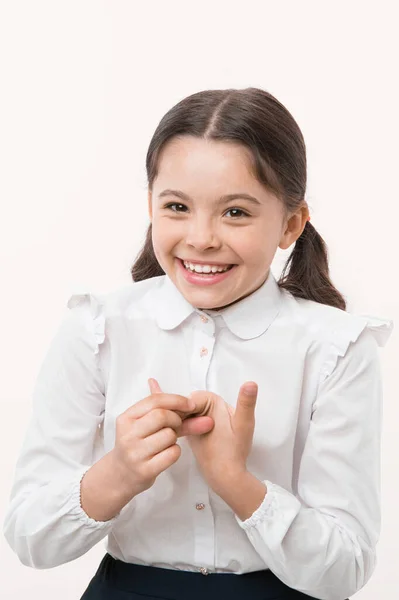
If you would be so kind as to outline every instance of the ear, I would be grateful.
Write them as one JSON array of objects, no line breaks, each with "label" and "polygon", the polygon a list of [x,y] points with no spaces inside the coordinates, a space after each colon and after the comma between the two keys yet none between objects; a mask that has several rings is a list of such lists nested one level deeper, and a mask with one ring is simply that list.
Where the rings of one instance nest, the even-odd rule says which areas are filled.
[{"label": "ear", "polygon": [[149,189],[148,192],[148,207],[149,217],[151,221],[152,219],[152,193]]},{"label": "ear", "polygon": [[287,220],[285,222],[285,228],[280,240],[279,247],[282,249],[287,249],[299,238],[303,231],[306,225],[307,220],[309,216],[309,210],[307,204],[303,204],[296,212],[288,216]]}]

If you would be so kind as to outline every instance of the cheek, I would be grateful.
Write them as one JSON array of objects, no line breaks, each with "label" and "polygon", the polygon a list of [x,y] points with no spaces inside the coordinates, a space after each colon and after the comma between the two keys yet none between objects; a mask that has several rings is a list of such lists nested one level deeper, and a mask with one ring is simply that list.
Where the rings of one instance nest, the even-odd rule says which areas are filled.
[{"label": "cheek", "polygon": [[152,240],[155,254],[160,253],[165,253],[171,250],[177,242],[179,238],[178,234],[177,229],[162,221],[162,219],[154,219],[152,225]]},{"label": "cheek", "polygon": [[256,233],[252,232],[249,235],[241,236],[237,234],[231,239],[231,246],[239,257],[248,265],[252,265],[255,267],[259,265],[263,265],[274,253],[274,243],[266,232],[262,233]]}]

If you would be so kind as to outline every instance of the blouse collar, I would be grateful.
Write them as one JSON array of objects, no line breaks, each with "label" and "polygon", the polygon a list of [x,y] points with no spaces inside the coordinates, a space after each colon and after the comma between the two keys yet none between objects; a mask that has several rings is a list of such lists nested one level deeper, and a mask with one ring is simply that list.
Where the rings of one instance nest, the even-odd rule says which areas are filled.
[{"label": "blouse collar", "polygon": [[153,308],[157,324],[161,329],[170,330],[178,326],[194,312],[198,314],[206,314],[212,317],[221,316],[232,333],[243,339],[252,339],[263,334],[277,316],[280,310],[283,295],[270,269],[268,278],[257,290],[245,298],[234,304],[219,311],[209,310],[201,310],[194,307],[187,301],[175,285],[167,275],[162,277],[154,299]]}]

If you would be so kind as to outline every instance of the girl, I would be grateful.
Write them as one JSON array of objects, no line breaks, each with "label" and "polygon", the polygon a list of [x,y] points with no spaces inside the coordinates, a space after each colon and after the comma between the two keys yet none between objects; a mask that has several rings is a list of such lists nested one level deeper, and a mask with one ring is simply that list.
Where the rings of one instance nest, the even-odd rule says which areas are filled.
[{"label": "girl", "polygon": [[[68,302],[69,311],[57,333],[40,370],[34,392],[32,418],[18,462],[4,527],[6,539],[23,564],[43,570],[77,559],[107,536],[106,553],[82,600],[195,599],[300,599],[343,600],[364,587],[374,571],[380,526],[380,444],[382,388],[378,346],[384,346],[394,326],[391,321],[349,314],[343,297],[330,281],[326,245],[310,221],[306,200],[306,150],[300,129],[288,110],[267,91],[251,88],[203,91],[183,99],[163,117],[151,141],[147,156],[149,227],[143,248],[132,268],[133,283],[112,293],[74,295]],[[285,250],[296,243],[278,282],[269,269],[278,247]]]}]

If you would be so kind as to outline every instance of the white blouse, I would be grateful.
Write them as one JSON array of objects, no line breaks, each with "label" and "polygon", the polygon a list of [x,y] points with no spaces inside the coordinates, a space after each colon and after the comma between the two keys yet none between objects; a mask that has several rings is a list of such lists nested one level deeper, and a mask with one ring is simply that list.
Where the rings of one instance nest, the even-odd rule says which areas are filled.
[{"label": "white blouse", "polygon": [[[78,558],[105,537],[105,551],[125,562],[181,570],[239,574],[269,568],[288,586],[318,599],[341,600],[356,593],[369,579],[376,565],[376,546],[380,532],[380,454],[382,386],[378,346],[384,346],[391,333],[394,322],[367,316],[356,316],[336,308],[295,297],[279,287],[271,271],[263,286],[240,302],[220,311],[202,311],[189,304],[166,275],[130,284],[110,293],[73,295],[68,302],[69,308],[46,354],[34,387],[32,416],[18,460],[4,525],[4,536],[23,564],[37,569],[51,568]],[[249,379],[259,383],[253,446],[247,464],[247,469],[268,487],[264,501],[249,519],[242,522],[226,503],[210,489],[201,474],[185,437],[178,440],[183,452],[177,462],[158,476],[153,486],[132,499],[113,519],[101,523],[89,517],[80,506],[80,480],[91,465],[115,446],[115,418],[133,404],[150,395],[147,378],[155,377],[164,392],[185,395],[196,389],[211,390],[234,406],[240,385]]]}]

